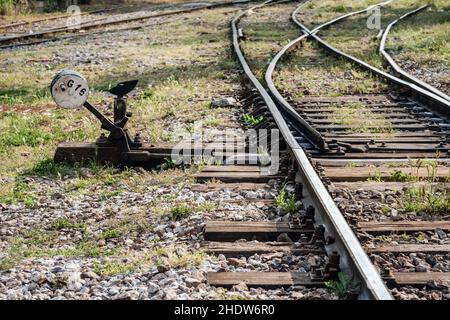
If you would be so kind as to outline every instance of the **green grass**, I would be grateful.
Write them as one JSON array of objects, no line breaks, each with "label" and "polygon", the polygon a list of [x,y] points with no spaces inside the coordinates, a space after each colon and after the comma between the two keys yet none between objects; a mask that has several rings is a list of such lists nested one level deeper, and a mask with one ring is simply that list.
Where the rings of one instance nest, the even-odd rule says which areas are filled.
[{"label": "green grass", "polygon": [[424,213],[432,215],[446,215],[450,213],[450,193],[448,188],[439,189],[431,185],[423,185],[425,186],[411,187],[407,189],[402,197],[401,202],[402,211],[407,212],[411,212]]},{"label": "green grass", "polygon": [[281,208],[285,206],[286,204],[286,200],[287,194],[285,186],[283,186],[279,193],[275,198],[275,204],[277,207],[281,207]]},{"label": "green grass", "polygon": [[[226,109],[209,109],[209,102],[216,97],[231,92],[239,75],[236,71],[236,64],[229,48],[228,28],[230,7],[208,12],[199,12],[186,14],[187,21],[172,21],[168,24],[137,32],[128,40],[126,45],[110,48],[115,59],[107,60],[102,65],[82,64],[73,67],[88,79],[92,92],[89,99],[93,105],[111,103],[112,99],[104,91],[121,81],[133,78],[139,78],[138,94],[129,100],[130,111],[135,115],[130,119],[129,126],[134,132],[140,131],[144,140],[152,143],[174,141],[178,138],[173,132],[199,120],[210,118],[210,126],[220,126],[227,122],[222,119],[233,113]],[[52,57],[62,51],[80,50],[79,43],[65,43],[30,51],[0,52],[0,104],[4,105],[6,110],[0,117],[0,163],[0,174],[14,175],[16,171],[23,171],[52,156],[58,143],[65,141],[94,141],[101,131],[99,122],[85,110],[80,111],[57,109],[50,96],[48,87],[53,75],[67,64],[53,61]],[[135,61],[149,64],[151,68],[138,67]],[[50,60],[44,63],[34,63],[33,60]],[[147,35],[151,30],[152,38],[148,40]]]},{"label": "green grass", "polygon": [[34,204],[35,198],[34,191],[32,187],[24,182],[19,180],[13,184],[12,190],[6,189],[7,190],[0,189],[0,203],[3,204],[10,205],[15,204],[22,203],[28,208],[32,208]]},{"label": "green grass", "polygon": [[250,126],[255,126],[261,123],[264,119],[264,117],[263,116],[255,117],[252,115],[247,114],[243,114],[243,116],[242,116],[245,123]]},{"label": "green grass", "polygon": [[375,173],[369,173],[369,177],[367,179],[368,182],[375,182],[379,183],[383,182],[382,176],[380,171],[375,171]]},{"label": "green grass", "polygon": [[348,299],[351,294],[358,293],[360,289],[358,284],[351,279],[350,276],[343,272],[338,272],[338,280],[330,280],[325,282],[325,286],[332,292],[336,294],[340,299]]},{"label": "green grass", "polygon": [[94,262],[94,272],[102,276],[114,276],[120,274],[129,274],[134,272],[139,268],[139,264],[135,262],[131,263],[125,263],[121,261],[109,261],[100,263],[98,262]]},{"label": "green grass", "polygon": [[387,47],[401,56],[397,57],[399,61],[406,60],[411,60],[425,67],[431,67],[437,65],[441,65],[450,68],[450,45],[448,41],[448,29],[450,25],[450,16],[448,2],[445,6],[445,1],[435,1],[435,6],[439,9],[425,10],[415,15],[404,19],[395,25],[388,37]]},{"label": "green grass", "polygon": [[29,176],[52,177],[60,177],[68,175],[72,176],[77,173],[79,168],[73,166],[69,166],[64,164],[55,163],[53,159],[45,159],[38,162],[31,168],[26,170],[21,174],[24,176]]},{"label": "green grass", "polygon": [[25,146],[35,147],[49,142],[52,138],[52,134],[43,128],[48,123],[49,119],[47,117],[38,115],[32,116],[20,116],[16,113],[12,112],[8,112],[1,115],[2,125],[3,129],[0,138],[0,152],[6,152],[8,148],[12,147]]},{"label": "green grass", "polygon": [[65,229],[77,230],[81,230],[85,231],[87,227],[84,223],[78,223],[71,220],[67,218],[57,218],[51,225],[51,230],[57,230],[57,231]]},{"label": "green grass", "polygon": [[10,13],[14,11],[14,0],[0,0],[0,15],[5,15]]},{"label": "green grass", "polygon": [[110,229],[102,232],[98,237],[100,239],[106,239],[104,240],[119,238],[123,235],[123,231],[122,231],[118,229]]},{"label": "green grass", "polygon": [[284,210],[288,213],[292,215],[296,213],[299,209],[299,206],[296,201],[294,195],[291,195],[285,203],[283,207]]},{"label": "green grass", "polygon": [[10,105],[21,104],[39,104],[51,102],[51,96],[49,88],[35,88],[22,87],[20,88],[8,88],[0,89],[0,104]]},{"label": "green grass", "polygon": [[98,246],[95,242],[87,241],[83,241],[69,248],[58,248],[56,245],[55,240],[57,236],[57,231],[52,231],[35,230],[27,232],[22,236],[14,239],[9,247],[5,248],[0,256],[0,270],[6,270],[11,268],[20,263],[23,259],[62,256],[70,258],[75,257],[95,258],[108,256],[117,254],[118,249],[109,249]]},{"label": "green grass", "polygon": [[171,215],[173,220],[180,220],[185,218],[191,214],[193,209],[188,206],[184,205],[177,205],[171,209]]},{"label": "green grass", "polygon": [[393,170],[395,171],[391,172],[391,176],[390,180],[397,182],[410,182],[417,181],[418,179],[418,177],[413,175],[409,173],[406,173],[400,170]]},{"label": "green grass", "polygon": [[214,127],[218,127],[223,125],[224,123],[225,122],[221,119],[217,118],[209,118],[205,120],[204,124],[205,126]]},{"label": "green grass", "polygon": [[300,208],[300,204],[295,200],[295,195],[292,194],[289,198],[285,187],[285,185],[280,191],[278,195],[275,198],[275,206],[276,206],[282,209],[288,213],[292,215],[296,213],[297,213]]}]

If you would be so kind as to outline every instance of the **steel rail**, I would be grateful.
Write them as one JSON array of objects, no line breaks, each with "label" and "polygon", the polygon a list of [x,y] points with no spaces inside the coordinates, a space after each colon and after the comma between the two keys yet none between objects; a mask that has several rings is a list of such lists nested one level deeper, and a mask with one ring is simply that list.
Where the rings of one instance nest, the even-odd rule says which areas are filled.
[{"label": "steel rail", "polygon": [[89,33],[80,33],[58,37],[54,37],[50,38],[37,40],[32,42],[24,43],[12,44],[8,45],[0,46],[0,50],[12,48],[16,48],[25,46],[34,45],[50,42],[62,41],[66,40],[79,38],[89,36],[93,36],[101,34],[120,32],[134,30],[138,30],[146,28],[153,26],[159,26],[170,23],[170,21],[164,21],[162,22],[156,22],[144,24],[136,26],[120,28],[116,29],[108,30],[97,31]]},{"label": "steel rail", "polygon": [[[104,22],[102,23],[96,23],[86,24],[82,26],[82,30],[87,30],[106,26],[139,21],[154,18],[184,13],[188,13],[201,10],[244,4],[256,1],[254,0],[237,0],[237,1],[206,4],[201,6],[170,11],[153,14],[150,14],[137,17],[127,18]],[[15,36],[0,38],[0,44],[5,43],[11,42],[17,40],[25,40],[27,39],[36,38],[63,32],[70,32],[75,30],[69,27],[62,27],[59,28],[38,32],[31,34],[26,34]]]},{"label": "steel rail", "polygon": [[333,245],[338,251],[341,256],[341,264],[343,269],[351,272],[361,283],[361,292],[358,298],[365,299],[388,300],[394,300],[379,274],[363,249],[360,243],[331,197],[308,159],[307,155],[295,139],[291,132],[285,119],[268,93],[253,73],[250,68],[241,50],[239,42],[240,37],[237,25],[242,18],[253,10],[272,2],[273,1],[269,0],[258,6],[253,7],[241,13],[231,21],[232,37],[233,48],[246,76],[257,90],[262,97],[288,146],[291,150],[296,161],[299,166],[299,174],[302,179],[306,195],[310,201],[314,203],[318,212],[318,217],[325,226],[327,230],[335,237],[335,242]]},{"label": "steel rail", "polygon": [[449,96],[443,92],[427,83],[417,78],[403,70],[394,60],[390,54],[385,50],[385,47],[388,35],[393,26],[401,20],[405,18],[418,13],[429,7],[431,5],[427,4],[418,8],[403,15],[389,24],[384,31],[380,42],[379,51],[380,53],[389,64],[394,71],[402,78],[442,98],[450,102],[450,96]]},{"label": "steel rail", "polygon": [[426,90],[414,84],[401,79],[377,68],[359,59],[336,48],[329,44],[310,30],[296,18],[294,21],[303,31],[308,37],[312,37],[321,46],[327,50],[340,57],[344,57],[352,62],[373,73],[384,78],[390,82],[400,86],[409,90],[413,93],[416,99],[423,102],[423,107],[430,111],[435,113],[440,117],[450,122],[450,102],[437,95]]},{"label": "steel rail", "polygon": [[[301,131],[307,140],[319,149],[323,151],[328,149],[327,143],[320,133],[306,122],[283,97],[273,83],[273,73],[278,62],[286,52],[288,50],[308,36],[305,34],[288,43],[287,45],[282,48],[272,60],[269,65],[265,75],[265,80],[268,88],[272,96],[278,103],[294,120],[301,127]],[[331,20],[315,28],[310,32],[315,33],[325,27],[335,23],[347,17],[365,12],[370,10],[375,6],[371,6],[367,8],[346,14]],[[296,22],[296,15],[306,2],[297,7],[297,8],[292,14],[292,20]],[[389,3],[393,0],[389,0],[377,5],[384,5]]]},{"label": "steel rail", "polygon": [[[46,22],[61,19],[67,18],[72,16],[72,14],[61,14],[63,15],[49,17],[30,21],[20,22],[10,24],[0,25],[0,30],[11,28],[18,27],[25,25],[30,25],[41,22]],[[107,9],[101,9],[92,11],[82,12],[78,16],[82,16],[100,13],[112,11],[118,9],[116,8],[111,8]]]}]

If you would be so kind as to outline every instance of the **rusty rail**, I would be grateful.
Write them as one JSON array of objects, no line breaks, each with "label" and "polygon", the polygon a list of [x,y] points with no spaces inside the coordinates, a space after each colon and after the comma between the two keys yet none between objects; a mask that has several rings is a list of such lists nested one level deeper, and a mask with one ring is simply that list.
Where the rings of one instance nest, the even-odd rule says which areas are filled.
[{"label": "rusty rail", "polygon": [[[408,90],[413,93],[417,100],[424,102],[423,107],[436,114],[440,117],[450,122],[450,101],[445,99],[414,84],[399,78],[377,68],[357,58],[334,47],[325,41],[295,18],[295,22],[303,31],[307,36],[312,38],[319,43],[319,45],[337,56],[346,58],[346,59],[375,74],[387,80],[392,83]],[[389,1],[378,5],[383,5],[389,3]]]},{"label": "rusty rail", "polygon": [[[238,1],[226,2],[222,2],[202,5],[200,6],[170,11],[145,15],[137,17],[127,18],[104,22],[100,23],[96,23],[84,24],[82,27],[83,30],[88,30],[106,26],[146,20],[148,19],[166,16],[192,12],[207,9],[209,9],[244,4],[249,3],[256,0],[236,0]],[[5,37],[0,39],[0,44],[8,44],[15,41],[20,41],[34,38],[38,38],[59,33],[65,32],[69,32],[74,31],[68,27],[58,28],[29,34],[25,34],[16,36]],[[1,48],[12,47],[15,45],[13,44],[11,45],[4,46]]]},{"label": "rusty rail", "polygon": [[387,52],[385,47],[388,35],[393,26],[401,20],[408,17],[418,13],[428,8],[430,5],[427,4],[420,7],[403,15],[389,24],[384,31],[382,37],[380,44],[379,51],[395,72],[402,78],[444,99],[450,102],[450,97],[446,94],[438,89],[419,79],[413,76],[402,69],[394,60],[391,55]]},{"label": "rusty rail", "polygon": [[[45,22],[50,21],[66,18],[72,16],[72,14],[62,14],[62,15],[46,17],[47,18],[38,19],[30,21],[19,22],[15,23],[0,25],[0,30],[11,28],[18,27],[25,25],[33,24],[41,22]],[[116,8],[111,8],[109,9],[102,9],[80,13],[79,15],[82,16],[101,13],[112,11],[118,9]]]},{"label": "rusty rail", "polygon": [[233,46],[236,55],[243,69],[246,76],[257,90],[267,106],[274,120],[293,155],[296,162],[299,168],[298,177],[302,178],[302,182],[304,186],[305,194],[308,200],[313,203],[318,214],[318,222],[324,224],[328,232],[334,235],[336,242],[332,245],[333,249],[338,251],[341,256],[341,261],[342,269],[354,275],[362,284],[362,288],[359,298],[364,299],[391,300],[393,299],[380,276],[361,246],[355,235],[329,194],[319,177],[312,166],[304,151],[295,139],[289,128],[285,118],[282,114],[269,94],[252,72],[240,48],[239,40],[241,36],[237,25],[242,18],[250,12],[250,10],[254,10],[270,3],[276,3],[269,0],[260,5],[243,12],[233,19],[231,23]]},{"label": "rusty rail", "polygon": [[[265,79],[268,88],[272,96],[276,101],[278,105],[284,109],[293,119],[296,125],[300,128],[302,133],[309,142],[319,149],[323,151],[327,150],[328,148],[327,144],[321,134],[304,120],[290,105],[279,92],[273,82],[273,73],[278,62],[288,50],[307,37],[307,35],[305,34],[290,42],[280,50],[270,63],[265,75]],[[315,33],[325,27],[335,23],[347,17],[365,12],[366,12],[374,7],[372,5],[371,7],[361,10],[349,13],[329,21],[317,27],[310,32]],[[308,2],[303,3],[292,13],[292,20],[296,23],[296,15],[303,5]],[[382,5],[390,3],[393,0],[389,0],[378,5]]]}]

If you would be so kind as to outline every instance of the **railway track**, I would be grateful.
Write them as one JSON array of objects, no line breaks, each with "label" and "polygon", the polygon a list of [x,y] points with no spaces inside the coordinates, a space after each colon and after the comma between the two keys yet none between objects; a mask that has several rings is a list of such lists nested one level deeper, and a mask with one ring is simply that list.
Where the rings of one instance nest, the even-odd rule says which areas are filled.
[{"label": "railway track", "polygon": [[[22,28],[27,28],[44,23],[52,21],[53,22],[58,20],[65,19],[72,16],[72,14],[62,14],[58,15],[50,16],[44,18],[36,19],[29,21],[16,22],[8,24],[4,24],[0,25],[0,30],[4,31],[5,30],[12,29],[13,32],[25,32],[30,30],[23,31]],[[104,9],[96,10],[85,12],[81,12],[78,16],[85,16],[94,15],[111,11],[118,9],[116,8],[110,8],[108,9]]]},{"label": "railway track", "polygon": [[[211,222],[206,225],[205,238],[211,251],[237,256],[273,251],[305,253],[323,250],[327,263],[308,272],[242,272],[209,274],[209,284],[226,287],[244,282],[251,286],[284,287],[295,285],[320,287],[328,280],[335,280],[339,271],[348,272],[361,286],[358,297],[364,299],[377,299],[408,298],[406,293],[416,289],[422,297],[446,298],[450,273],[448,269],[449,251],[449,205],[448,190],[450,146],[449,142],[448,103],[437,94],[384,72],[330,46],[315,33],[350,16],[368,11],[371,7],[336,18],[312,30],[308,30],[297,18],[301,5],[292,13],[292,18],[305,34],[290,42],[272,59],[265,76],[267,90],[253,74],[240,48],[240,41],[245,38],[245,30],[239,29],[239,21],[248,14],[274,2],[268,1],[237,16],[232,22],[233,47],[248,79],[249,88],[253,89],[245,101],[248,111],[255,116],[265,115],[266,119],[258,128],[279,128],[285,145],[285,163],[276,175],[263,177],[255,167],[237,167],[207,168],[197,176],[201,180],[216,179],[232,182],[266,182],[271,179],[282,179],[303,206],[298,215],[292,215],[290,223],[259,222]],[[382,81],[390,82],[389,92],[332,97],[326,96],[309,96],[294,98],[287,92],[280,93],[273,83],[273,72],[285,54],[301,48],[301,42],[311,37],[332,53],[346,58],[373,73]],[[368,119],[365,124],[340,121],[335,114],[343,109],[353,117],[361,116]],[[296,243],[287,245],[280,242],[280,234],[286,234]],[[239,244],[229,242],[244,238],[260,242]],[[435,207],[429,203],[431,197],[440,204]]]},{"label": "railway track", "polygon": [[[235,286],[274,288],[324,288],[333,281],[343,282],[346,274],[352,284],[344,298],[387,300],[401,298],[402,290],[415,287],[431,292],[441,298],[447,292],[450,270],[446,269],[450,251],[450,212],[434,212],[433,202],[423,209],[414,201],[437,196],[440,208],[448,208],[448,187],[450,160],[448,101],[433,91],[386,73],[330,46],[315,34],[349,16],[366,12],[372,7],[344,15],[321,25],[313,30],[308,29],[296,18],[302,6],[293,11],[292,18],[304,34],[283,47],[270,63],[265,75],[266,88],[257,78],[241,48],[241,41],[249,41],[239,24],[246,16],[272,4],[280,4],[289,1],[266,1],[238,14],[231,22],[233,50],[244,72],[245,89],[242,100],[245,112],[254,117],[264,117],[253,129],[279,129],[280,139],[271,140],[272,151],[280,142],[280,167],[274,171],[271,164],[263,166],[260,154],[236,154],[248,162],[252,159],[260,160],[256,164],[207,166],[195,176],[198,181],[208,183],[195,186],[198,191],[227,190],[268,191],[273,187],[280,189],[277,197],[268,199],[246,199],[272,211],[283,200],[291,203],[279,216],[267,215],[264,220],[229,219],[206,221],[203,248],[207,253],[225,256],[229,264],[235,266],[235,272],[212,272],[208,274],[208,283],[213,286],[229,288]],[[393,83],[388,92],[338,96],[309,96],[297,97],[288,92],[279,92],[273,81],[279,60],[286,59],[286,53],[301,52],[302,42],[313,39],[329,52],[349,60],[380,78]],[[269,269],[256,271],[250,262],[255,255],[279,261]],[[342,117],[339,110],[345,110],[352,118],[363,117],[368,120],[360,123]],[[165,15],[210,8],[214,5],[207,5],[188,9],[169,12]],[[52,30],[49,34],[62,34],[68,30]],[[419,209],[415,212],[405,209],[404,204]],[[156,15],[137,18],[136,22]],[[246,3],[251,1],[238,1],[231,5]],[[223,146],[223,151],[237,146]],[[169,148],[160,154],[171,153]],[[267,138],[259,134],[259,140]]]},{"label": "railway track", "polygon": [[114,26],[127,25],[133,23],[136,25],[119,28],[119,31],[134,29],[145,27],[141,22],[152,19],[207,9],[212,9],[227,6],[232,6],[245,4],[251,2],[251,0],[238,0],[231,2],[205,3],[193,5],[186,5],[179,9],[171,10],[164,10],[145,12],[139,12],[126,16],[120,14],[109,17],[94,18],[93,20],[87,20],[74,27],[70,26],[62,26],[39,31],[31,33],[13,34],[0,37],[0,49],[5,49],[38,44],[58,40],[84,36],[91,33],[87,31],[98,29],[102,29],[103,32],[108,31],[118,31],[115,29],[106,29]]},{"label": "railway track", "polygon": [[388,38],[390,30],[398,23],[403,19],[418,14],[425,9],[429,8],[429,5],[424,5],[407,13],[403,15],[389,24],[384,31],[382,37],[379,50],[381,54],[389,65],[399,76],[408,81],[434,94],[439,96],[448,101],[450,101],[450,96],[449,96],[443,92],[419,79],[404,71],[394,60],[391,55],[387,52],[385,47],[387,38]]},{"label": "railway track", "polygon": [[[237,259],[243,256],[272,252],[284,256],[287,252],[291,255],[306,255],[319,252],[323,255],[322,264],[313,266],[307,271],[298,267],[282,271],[258,272],[247,270],[232,272],[220,272],[208,274],[208,283],[215,286],[230,287],[244,282],[246,286],[271,288],[278,287],[308,287],[317,288],[324,287],[327,281],[338,280],[340,274],[348,274],[359,286],[361,290],[349,292],[349,296],[365,299],[392,299],[377,271],[370,261],[329,195],[292,131],[291,123],[279,110],[274,101],[252,72],[241,50],[239,41],[244,37],[245,30],[239,29],[239,21],[248,14],[272,2],[268,1],[238,15],[232,22],[233,47],[248,80],[248,93],[244,103],[249,113],[255,116],[263,114],[268,118],[256,128],[276,128],[280,130],[285,149],[281,152],[282,164],[279,171],[271,175],[262,175],[260,166],[233,166],[207,167],[196,176],[199,181],[219,180],[229,183],[266,183],[276,180],[281,181],[296,200],[301,201],[301,210],[296,214],[284,216],[284,221],[279,219],[258,222],[212,221],[207,222],[205,229],[206,250],[218,254],[230,255]],[[241,238],[247,241],[240,242]]]},{"label": "railway track", "polygon": [[[380,271],[390,288],[415,287],[433,289],[440,288],[445,295],[446,290],[442,283],[448,283],[450,277],[449,268],[438,264],[448,262],[448,246],[445,240],[448,234],[448,220],[442,218],[448,217],[449,137],[448,114],[449,106],[445,99],[440,99],[431,91],[423,90],[414,84],[406,83],[332,47],[316,35],[317,29],[310,31],[296,19],[299,8],[293,13],[293,20],[306,34],[287,45],[272,62],[266,75],[266,81],[273,96],[279,99],[280,105],[308,124],[309,131],[301,130],[313,163],[318,173]],[[277,63],[286,51],[294,47],[309,36],[330,52],[342,56],[383,78],[394,83],[388,94],[357,95],[334,97],[315,97],[293,98],[287,93],[280,94],[273,85],[272,74]],[[423,197],[435,197],[444,203],[441,207],[423,208]],[[350,117],[366,117],[372,121],[347,121],[335,115],[345,109]],[[315,146],[308,148],[308,142]],[[392,193],[396,199],[391,201]],[[432,263],[421,263],[426,260]],[[398,290],[393,290],[399,296]],[[317,136],[311,135],[313,131]]]}]

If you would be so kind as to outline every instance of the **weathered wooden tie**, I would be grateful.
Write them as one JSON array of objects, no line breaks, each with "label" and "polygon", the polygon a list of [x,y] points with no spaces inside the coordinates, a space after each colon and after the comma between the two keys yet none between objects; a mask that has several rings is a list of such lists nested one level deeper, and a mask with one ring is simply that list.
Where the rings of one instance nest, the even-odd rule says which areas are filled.
[{"label": "weathered wooden tie", "polygon": [[285,178],[285,175],[269,175],[263,171],[260,167],[254,166],[220,166],[215,167],[209,167],[206,169],[212,171],[207,171],[203,170],[195,175],[194,176],[198,182],[204,182],[210,180],[219,180],[223,182],[263,183],[266,183],[270,180],[275,179],[281,179]]},{"label": "weathered wooden tie", "polygon": [[229,190],[234,192],[254,190],[261,190],[266,189],[270,187],[268,184],[264,183],[210,183],[208,184],[195,184],[191,189],[192,191],[199,192],[209,192],[216,191]]},{"label": "weathered wooden tie", "polygon": [[417,252],[422,253],[450,253],[450,244],[439,245],[427,244],[399,244],[397,245],[387,244],[385,245],[381,245],[374,248],[366,248],[367,253],[413,253]]},{"label": "weathered wooden tie", "polygon": [[[430,177],[430,173],[429,169],[425,167],[418,169],[407,167],[347,167],[349,168],[324,167],[324,175],[333,182],[341,182],[348,181],[346,182],[359,181],[367,181],[367,179],[375,177],[384,181],[395,181],[400,174],[406,179],[410,178],[426,179]],[[449,169],[444,167],[437,167],[433,177],[440,181],[445,181],[448,179]]]},{"label": "weathered wooden tie", "polygon": [[361,231],[373,234],[405,233],[411,233],[415,232],[435,230],[435,229],[450,230],[450,221],[398,221],[394,222],[358,222],[358,230]]},{"label": "weathered wooden tie", "polygon": [[450,272],[390,272],[390,274],[384,276],[384,277],[389,287],[404,286],[423,287],[429,285],[434,285],[434,283],[443,283],[450,284]]},{"label": "weathered wooden tie", "polygon": [[213,272],[207,274],[209,284],[213,286],[218,286],[228,288],[241,283],[245,283],[249,287],[259,287],[268,289],[284,287],[285,288],[296,285],[310,287],[319,287],[324,286],[324,281],[313,281],[308,273],[300,272]]},{"label": "weathered wooden tie", "polygon": [[324,248],[320,246],[308,244],[291,244],[276,242],[256,242],[252,241],[250,242],[206,242],[202,244],[203,250],[208,253],[215,254],[222,254],[226,256],[250,256],[254,254],[266,254],[278,252],[282,253],[286,253],[294,255],[299,255],[311,253],[314,254],[325,254]]},{"label": "weathered wooden tie", "polygon": [[251,240],[264,241],[276,241],[281,234],[287,234],[292,241],[297,241],[303,236],[310,238],[314,231],[314,229],[291,228],[288,223],[276,222],[255,222],[251,221],[247,222],[233,221],[207,221],[205,228],[205,232],[204,236],[206,241],[234,241],[242,239],[253,241]]}]

